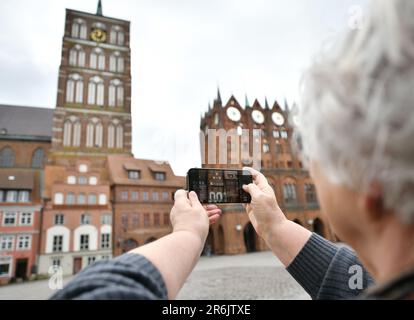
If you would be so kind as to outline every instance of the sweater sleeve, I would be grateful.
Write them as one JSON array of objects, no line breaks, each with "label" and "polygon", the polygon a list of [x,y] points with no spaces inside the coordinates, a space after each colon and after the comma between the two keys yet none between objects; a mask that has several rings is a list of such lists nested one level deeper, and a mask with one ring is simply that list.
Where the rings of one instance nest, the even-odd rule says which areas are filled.
[{"label": "sweater sleeve", "polygon": [[[339,299],[349,299],[354,298],[360,294],[366,288],[375,282],[359,261],[354,251],[346,247],[340,247],[314,233],[294,260],[288,267],[287,270],[312,298],[320,300]],[[357,273],[359,269],[362,280],[359,285],[350,278]]]},{"label": "sweater sleeve", "polygon": [[152,263],[142,256],[137,254],[125,254],[115,259],[107,261],[100,261],[85,269],[80,273],[62,290],[50,298],[53,300],[118,300],[124,299],[131,300],[144,300],[167,299],[167,290],[163,279],[159,271],[154,267]]}]

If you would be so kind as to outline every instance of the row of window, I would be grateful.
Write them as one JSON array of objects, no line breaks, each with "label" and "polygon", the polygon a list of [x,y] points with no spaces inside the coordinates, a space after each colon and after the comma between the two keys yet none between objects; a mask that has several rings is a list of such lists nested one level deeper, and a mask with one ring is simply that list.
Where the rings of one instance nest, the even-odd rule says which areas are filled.
[{"label": "row of window", "polygon": [[[294,162],[290,160],[286,161],[274,161],[267,159],[269,160],[262,160],[261,163],[261,167],[271,168],[273,166],[274,168],[283,169],[290,169],[294,168]],[[303,168],[303,164],[300,160],[298,163],[298,168]]]},{"label": "row of window", "polygon": [[63,204],[70,205],[106,205],[107,203],[107,198],[106,194],[99,194],[99,196],[93,193],[87,195],[84,193],[75,194],[70,192],[66,194],[66,197],[63,193],[59,192],[54,194],[54,204],[57,205],[65,205]]},{"label": "row of window", "polygon": [[[273,138],[278,139],[288,139],[288,132],[285,130],[273,130],[272,132]],[[259,135],[262,137],[267,137],[267,134],[265,130],[264,129],[260,130],[257,129],[253,130],[253,136],[255,137],[259,137]]]},{"label": "row of window", "polygon": [[[61,213],[54,215],[54,225],[58,225],[62,226],[65,225],[65,215]],[[103,225],[112,225],[112,215],[110,214],[104,214],[100,216],[101,224]],[[91,224],[91,216],[86,213],[81,215],[80,220],[80,224],[83,225],[87,225]]]},{"label": "row of window", "polygon": [[15,212],[4,212],[3,214],[2,225],[5,226],[32,226],[33,224],[33,212],[19,212],[21,213]]},{"label": "row of window", "polygon": [[30,201],[30,195],[31,195],[30,191],[24,190],[0,190],[0,203],[29,203]]},{"label": "row of window", "polygon": [[77,176],[68,176],[67,178],[67,182],[69,185],[73,185],[77,184],[82,185],[88,185],[86,184],[93,185],[97,185],[98,182],[97,177],[93,176],[89,177],[83,176],[75,177]]},{"label": "row of window", "polygon": [[164,226],[170,226],[170,213],[164,213],[161,217],[161,213],[154,213],[152,216],[152,222],[151,220],[151,216],[149,213],[139,214],[140,213],[126,214],[127,213],[121,215],[121,223],[123,230],[127,230],[131,228],[134,229],[141,227],[149,227],[153,226],[157,227]]},{"label": "row of window", "polygon": [[[13,149],[9,147],[5,147],[0,150],[0,167],[13,167],[15,163],[15,153]],[[43,168],[43,167],[45,160],[45,153],[43,149],[42,148],[38,148],[34,152],[33,151],[31,164],[32,168]]]},{"label": "row of window", "polygon": [[[59,253],[63,252],[63,246],[64,236],[62,235],[55,235],[53,238],[52,252],[55,253]],[[89,250],[91,246],[91,242],[89,234],[81,234],[79,237],[79,250],[81,251],[85,251]],[[111,234],[107,233],[102,233],[104,234],[101,234],[100,244],[100,248],[103,249],[110,249],[111,247]]]},{"label": "row of window", "polygon": [[[273,130],[273,137],[276,138],[288,139],[288,133],[286,130],[282,129],[283,130]],[[255,131],[253,131],[253,136],[257,137],[261,133],[262,138],[268,136],[266,132],[263,128],[260,132],[260,129],[254,127]],[[220,116],[217,112],[214,116],[214,125],[219,125],[220,121]],[[242,129],[243,124],[241,124],[237,129],[238,134],[241,135],[242,133],[243,127]],[[207,125],[205,129],[206,131],[210,128]]]},{"label": "row of window", "polygon": [[[93,69],[104,70],[106,69],[106,59],[104,51],[100,48],[96,48],[89,54],[89,68]],[[69,52],[69,65],[79,67],[86,67],[86,53],[80,45],[75,45]],[[119,51],[114,51],[109,58],[109,71],[123,73],[125,70],[124,61],[123,57]]]},{"label": "row of window", "polygon": [[[100,257],[100,258],[96,256],[88,256],[87,259],[87,266],[88,266],[94,263],[98,260],[109,260],[111,256],[105,255],[101,256]],[[51,260],[51,266],[56,267],[61,267],[63,257],[52,257]]]},{"label": "row of window", "polygon": [[[71,37],[76,38],[83,39],[87,40],[88,31],[88,27],[86,21],[82,19],[78,18],[73,20],[71,27]],[[115,25],[117,26],[112,26],[109,35],[109,43],[112,44],[121,46],[125,44],[125,33],[122,27]],[[107,30],[106,25],[100,22],[97,22],[91,25],[91,30],[98,28],[103,30]]]},{"label": "row of window", "polygon": [[[80,147],[82,138],[82,125],[78,118],[71,119],[67,119],[64,123],[63,140],[63,145],[67,147],[73,146],[74,147]],[[100,120],[94,117],[86,126],[86,137],[85,146],[89,148],[98,148],[103,147],[104,128]],[[114,121],[107,126],[107,141],[106,146],[110,149],[122,149],[124,142],[124,130],[122,125],[118,121]]]},{"label": "row of window", "polygon": [[138,200],[147,201],[169,201],[174,199],[174,195],[173,193],[165,192],[157,192],[155,191],[151,193],[151,199],[150,196],[150,192],[145,191],[140,193],[137,191],[122,191],[120,194],[120,200],[125,201],[140,201]]},{"label": "row of window", "polygon": [[[139,180],[141,177],[141,172],[139,171],[133,170],[129,170],[128,173],[128,178],[132,180]],[[155,172],[154,175],[154,179],[158,181],[165,181],[166,179],[166,173],[164,172]]]},{"label": "row of window", "polygon": [[[102,106],[107,105],[110,107],[123,107],[124,103],[124,90],[123,83],[118,79],[114,79],[109,82],[108,93],[108,99],[105,104],[105,84],[104,79],[98,76],[94,76],[89,79],[88,83],[87,104],[93,106]],[[84,80],[82,76],[76,73],[77,74],[69,74],[66,86],[66,103],[76,103],[80,104],[84,103]]]},{"label": "row of window", "polygon": [[[297,204],[298,199],[297,198],[296,185],[293,183],[288,183],[283,185],[283,192],[284,204],[286,205]],[[305,194],[305,198],[307,203],[312,205],[317,203],[317,198],[315,186],[312,184],[305,184],[304,187]]]},{"label": "row of window", "polygon": [[[283,145],[281,144],[277,141],[275,145],[275,152],[276,154],[285,153],[291,153],[291,146],[288,144]],[[270,153],[270,144],[266,142],[262,144],[264,145],[263,146],[262,149],[264,153]]]},{"label": "row of window", "polygon": [[[0,236],[0,251],[5,251],[24,250],[30,250],[31,248],[32,239],[32,235],[2,235],[4,236]],[[16,248],[15,245],[15,241],[17,237]]]}]

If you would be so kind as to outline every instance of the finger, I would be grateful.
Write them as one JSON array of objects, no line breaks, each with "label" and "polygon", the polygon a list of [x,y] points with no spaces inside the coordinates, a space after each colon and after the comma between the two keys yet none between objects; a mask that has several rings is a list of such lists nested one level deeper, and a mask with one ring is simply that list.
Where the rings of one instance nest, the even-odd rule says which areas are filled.
[{"label": "finger", "polygon": [[203,207],[200,202],[197,195],[194,191],[191,191],[189,194],[189,200],[192,207],[199,207],[203,208]]},{"label": "finger", "polygon": [[243,190],[251,195],[252,199],[256,198],[257,197],[262,193],[258,186],[256,184],[252,183],[253,184],[245,185],[243,186]]},{"label": "finger", "polygon": [[186,205],[190,204],[189,200],[187,196],[187,191],[183,190],[177,190],[174,196],[175,201],[175,205]]},{"label": "finger", "polygon": [[216,215],[221,215],[222,211],[220,209],[217,209],[213,210],[207,210],[207,213],[209,217]]},{"label": "finger", "polygon": [[215,216],[209,218],[209,224],[212,225],[216,223],[220,218],[220,217],[219,215],[215,215]]},{"label": "finger", "polygon": [[206,210],[211,210],[218,209],[218,206],[216,205],[207,205],[205,206]]},{"label": "finger", "polygon": [[253,178],[255,184],[262,188],[268,186],[268,182],[265,176],[260,172],[254,169],[249,167],[246,167],[242,169],[249,171]]}]

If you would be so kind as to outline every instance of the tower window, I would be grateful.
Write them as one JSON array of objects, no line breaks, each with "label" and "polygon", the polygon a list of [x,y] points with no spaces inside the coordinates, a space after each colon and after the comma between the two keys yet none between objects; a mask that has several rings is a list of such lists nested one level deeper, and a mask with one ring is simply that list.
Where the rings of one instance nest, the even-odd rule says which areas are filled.
[{"label": "tower window", "polygon": [[80,19],[76,19],[72,21],[71,35],[73,38],[77,38],[86,39],[87,37],[87,28],[86,23],[84,20]]},{"label": "tower window", "polygon": [[219,124],[219,119],[220,121],[219,115],[217,112],[214,116],[214,124],[217,125]]},{"label": "tower window", "polygon": [[123,85],[121,81],[117,79],[115,79],[110,82],[109,89],[109,93],[108,95],[109,99],[109,103],[108,103],[110,107],[123,107],[124,101],[124,90]]},{"label": "tower window", "polygon": [[117,51],[113,53],[110,58],[110,71],[113,72],[117,72],[121,73],[124,72],[124,59],[121,54],[121,53]]},{"label": "tower window", "polygon": [[99,48],[97,48],[93,50],[90,55],[90,68],[95,69],[104,70],[105,68],[105,56],[103,50]]},{"label": "tower window", "polygon": [[91,148],[95,147],[96,148],[102,147],[103,139],[103,127],[99,119],[95,118],[94,118],[88,123],[87,127],[86,144],[87,147]]},{"label": "tower window", "polygon": [[125,34],[121,26],[115,26],[111,29],[110,38],[110,42],[111,44],[122,45],[120,46],[124,45],[125,41]]},{"label": "tower window", "polygon": [[76,103],[82,103],[83,101],[83,78],[78,74],[70,74],[67,81],[66,92],[66,102],[71,103],[75,102]]},{"label": "tower window", "polygon": [[70,49],[69,54],[69,65],[73,66],[84,67],[85,65],[85,53],[81,46],[79,45],[75,45],[74,47]]},{"label": "tower window", "polygon": [[297,201],[296,188],[295,184],[291,183],[286,183],[288,184],[284,184],[283,189],[284,199],[284,203],[288,205],[291,204],[295,204]]},{"label": "tower window", "polygon": [[121,149],[123,148],[123,129],[122,125],[119,124],[117,127],[116,132],[116,148]]},{"label": "tower window", "polygon": [[306,201],[308,204],[316,204],[317,202],[317,197],[315,187],[313,184],[309,183],[308,183],[304,185],[305,189],[305,193]]},{"label": "tower window", "polygon": [[88,91],[88,104],[90,105],[94,105],[103,106],[104,104],[104,83],[103,79],[97,76],[95,76],[89,80]]}]

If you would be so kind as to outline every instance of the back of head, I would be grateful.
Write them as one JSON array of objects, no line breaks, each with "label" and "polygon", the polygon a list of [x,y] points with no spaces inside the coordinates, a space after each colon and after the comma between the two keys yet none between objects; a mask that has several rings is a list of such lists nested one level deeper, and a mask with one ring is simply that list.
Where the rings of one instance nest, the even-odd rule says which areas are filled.
[{"label": "back of head", "polygon": [[387,208],[394,209],[405,223],[414,223],[414,18],[414,0],[374,0],[369,7],[366,19],[360,29],[348,30],[341,39],[319,57],[304,76],[302,84],[302,99],[299,111],[299,132],[302,138],[304,155],[309,159],[318,161],[330,179],[336,183],[346,185],[354,190],[364,192],[374,180],[382,185],[384,202]]}]

